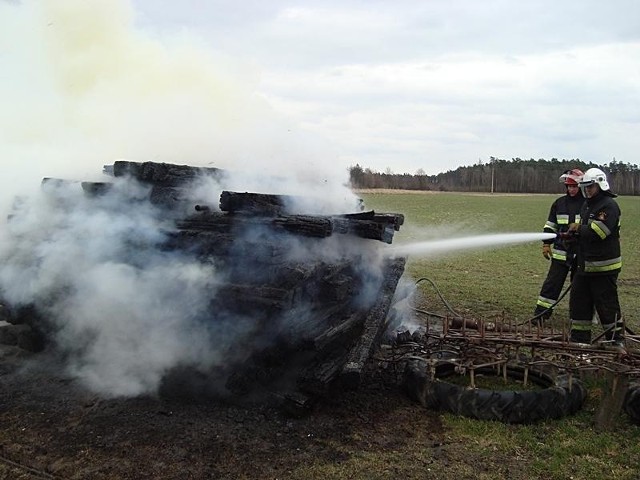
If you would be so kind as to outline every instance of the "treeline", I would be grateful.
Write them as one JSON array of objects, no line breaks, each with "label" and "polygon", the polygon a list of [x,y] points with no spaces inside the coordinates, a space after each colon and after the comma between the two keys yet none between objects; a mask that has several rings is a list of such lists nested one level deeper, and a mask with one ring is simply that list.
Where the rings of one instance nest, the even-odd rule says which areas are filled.
[{"label": "treeline", "polygon": [[615,161],[605,164],[586,163],[578,159],[564,160],[553,159],[525,160],[518,158],[507,160],[491,157],[488,163],[479,162],[475,165],[462,167],[435,175],[427,175],[421,170],[413,174],[396,174],[389,171],[382,173],[356,165],[349,168],[351,184],[353,188],[393,189],[475,192],[516,193],[560,193],[564,191],[558,177],[565,171],[576,167],[583,171],[594,167],[602,169],[607,175],[611,188],[615,193],[623,195],[640,195],[640,170],[638,166]]}]

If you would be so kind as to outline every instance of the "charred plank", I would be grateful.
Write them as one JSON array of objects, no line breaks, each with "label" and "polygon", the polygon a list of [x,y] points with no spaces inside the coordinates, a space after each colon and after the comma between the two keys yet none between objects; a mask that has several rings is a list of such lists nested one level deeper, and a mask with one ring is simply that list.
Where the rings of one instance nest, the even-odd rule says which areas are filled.
[{"label": "charred plank", "polygon": [[287,197],[282,195],[264,194],[245,192],[244,193],[227,191],[223,191],[220,196],[220,210],[232,213],[242,213],[254,215],[263,215],[274,216],[280,214],[287,213]]},{"label": "charred plank", "polygon": [[93,196],[98,196],[103,195],[112,190],[113,184],[109,182],[81,182],[82,188],[86,195]]},{"label": "charred plank", "polygon": [[183,186],[202,176],[212,176],[216,178],[221,178],[224,172],[220,169],[213,167],[197,167],[186,165],[171,164],[167,163],[146,162],[116,161],[110,169],[105,167],[105,172],[111,173],[116,177],[130,176],[141,182],[159,186],[172,187]]},{"label": "charred plank", "polygon": [[177,228],[184,229],[211,231],[236,231],[238,235],[242,234],[242,229],[247,230],[253,227],[263,227],[272,228],[276,231],[282,231],[302,236],[323,238],[331,235],[333,231],[333,225],[329,217],[305,215],[282,215],[271,217],[234,215],[204,210],[183,220],[177,222]]},{"label": "charred plank", "polygon": [[386,328],[386,319],[397,284],[404,271],[407,258],[402,257],[394,259],[389,259],[385,268],[384,282],[379,290],[377,301],[367,313],[362,335],[350,351],[340,375],[340,380],[347,388],[357,388],[361,382],[364,368],[373,351],[379,343],[380,339]]},{"label": "charred plank", "polygon": [[357,221],[372,221],[377,223],[386,225],[389,224],[393,224],[394,230],[399,231],[400,227],[404,224],[404,215],[397,213],[377,213],[372,210],[370,211],[346,214],[338,216],[341,218]]},{"label": "charred plank", "polygon": [[273,314],[279,311],[287,310],[292,308],[294,303],[294,290],[280,288],[268,285],[244,285],[228,284],[222,286],[218,291],[214,299],[214,303],[236,312],[248,314],[249,313]]}]

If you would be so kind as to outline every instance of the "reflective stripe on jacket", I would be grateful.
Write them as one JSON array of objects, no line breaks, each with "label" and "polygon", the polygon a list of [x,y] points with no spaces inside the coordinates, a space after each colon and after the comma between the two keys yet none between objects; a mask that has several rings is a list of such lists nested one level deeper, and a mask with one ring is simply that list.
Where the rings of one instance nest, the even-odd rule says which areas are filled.
[{"label": "reflective stripe on jacket", "polygon": [[582,219],[579,232],[578,274],[599,274],[618,273],[622,267],[622,261],[620,243],[620,219],[621,213],[618,205],[612,197],[601,192],[585,202],[581,212]]},{"label": "reflective stripe on jacket", "polygon": [[[546,233],[558,234],[567,231],[570,223],[580,223],[580,214],[584,201],[584,197],[580,194],[573,197],[567,194],[558,198],[552,203],[547,220],[542,231]],[[548,240],[543,243],[553,243],[552,250],[552,259],[556,261],[563,262],[572,261],[575,255],[575,246],[567,245],[560,239],[557,236],[555,240]]]}]

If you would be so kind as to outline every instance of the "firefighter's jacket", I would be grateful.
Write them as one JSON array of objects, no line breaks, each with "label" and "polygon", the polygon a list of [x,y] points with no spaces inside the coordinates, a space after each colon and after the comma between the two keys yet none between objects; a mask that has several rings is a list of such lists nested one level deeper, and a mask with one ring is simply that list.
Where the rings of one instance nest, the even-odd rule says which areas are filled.
[{"label": "firefighter's jacket", "polygon": [[618,273],[621,269],[622,265],[620,242],[620,220],[621,212],[618,205],[610,193],[601,191],[596,196],[586,200],[581,211],[581,220],[578,232],[578,265],[577,273],[581,275],[598,275]]},{"label": "firefighter's jacket", "polygon": [[[573,197],[567,194],[556,199],[551,206],[547,220],[544,226],[544,233],[560,234],[567,231],[570,223],[580,223],[580,212],[585,200],[586,199],[579,193]],[[574,258],[577,247],[575,242],[566,242],[556,235],[555,241],[551,239],[543,242],[544,243],[552,244],[552,260],[558,262],[570,264]]]}]

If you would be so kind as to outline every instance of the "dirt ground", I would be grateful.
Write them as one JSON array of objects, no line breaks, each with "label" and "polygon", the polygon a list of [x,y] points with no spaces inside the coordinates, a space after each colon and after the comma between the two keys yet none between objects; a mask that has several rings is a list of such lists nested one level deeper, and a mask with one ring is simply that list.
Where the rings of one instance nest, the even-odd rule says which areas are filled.
[{"label": "dirt ground", "polygon": [[[398,386],[397,373],[373,365],[362,388],[355,391],[336,392],[319,403],[310,414],[300,418],[287,415],[280,409],[264,406],[241,406],[208,399],[163,398],[101,399],[85,390],[73,380],[62,375],[56,361],[43,354],[30,354],[15,347],[1,346],[0,354],[0,479],[190,479],[385,478],[451,478],[445,472],[455,474],[457,478],[476,478],[474,461],[458,446],[450,444],[439,415],[413,403]],[[363,459],[362,470],[358,473],[358,457]],[[505,463],[497,458],[495,463],[504,469]],[[321,476],[313,476],[314,468],[318,468]],[[339,468],[350,463],[349,470]],[[379,454],[382,463],[374,461]]]}]

